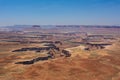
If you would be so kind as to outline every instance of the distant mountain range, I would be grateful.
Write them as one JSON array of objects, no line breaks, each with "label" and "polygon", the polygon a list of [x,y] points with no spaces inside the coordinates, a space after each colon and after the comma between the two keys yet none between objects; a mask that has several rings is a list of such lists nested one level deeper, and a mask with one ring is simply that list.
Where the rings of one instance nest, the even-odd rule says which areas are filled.
[{"label": "distant mountain range", "polygon": [[0,27],[0,31],[15,31],[13,30],[18,31],[20,31],[26,28],[32,28],[32,29],[37,27],[38,28],[46,29],[55,28],[78,28],[82,27],[87,28],[120,28],[120,26],[107,26],[93,25],[16,25],[12,26],[6,26]]}]

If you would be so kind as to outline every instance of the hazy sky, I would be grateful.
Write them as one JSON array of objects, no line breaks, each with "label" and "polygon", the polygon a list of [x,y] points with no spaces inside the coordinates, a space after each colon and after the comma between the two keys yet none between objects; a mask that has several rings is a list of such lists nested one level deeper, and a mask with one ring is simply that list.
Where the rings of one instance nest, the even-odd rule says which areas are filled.
[{"label": "hazy sky", "polygon": [[6,25],[23,24],[45,24],[49,25],[54,24],[69,24],[94,25],[120,25],[120,0],[0,0],[0,26]]}]

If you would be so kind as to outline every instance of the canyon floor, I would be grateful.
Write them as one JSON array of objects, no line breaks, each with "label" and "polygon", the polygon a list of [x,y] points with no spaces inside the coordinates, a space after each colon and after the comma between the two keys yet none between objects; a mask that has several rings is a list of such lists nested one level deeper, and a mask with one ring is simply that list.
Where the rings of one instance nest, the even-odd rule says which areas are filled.
[{"label": "canyon floor", "polygon": [[19,64],[15,64],[15,62],[20,61],[29,60],[33,58],[34,57],[39,56],[39,54],[36,55],[35,52],[29,52],[31,51],[23,52],[18,52],[12,53],[11,50],[17,49],[24,46],[30,47],[35,46],[41,46],[36,44],[30,45],[26,44],[10,43],[0,43],[0,80],[120,80],[120,42],[117,42],[112,45],[102,50],[85,51],[80,48],[80,46],[76,47],[67,48],[67,50],[69,50],[71,52],[72,56],[68,58],[63,57],[44,61],[40,61],[34,64],[28,65]]},{"label": "canyon floor", "polygon": [[[82,26],[59,26],[54,28],[48,29],[41,29],[41,27],[24,27],[20,32],[15,26],[15,31],[14,29],[10,31],[0,31],[0,80],[120,80],[120,28],[118,27],[109,27],[103,26],[99,27],[93,26],[94,27]],[[58,57],[58,58],[41,61],[41,60],[38,61],[33,64],[15,64],[17,63],[25,61],[30,61],[39,57],[43,57],[46,56],[47,51],[43,50],[39,51],[43,45],[51,45],[51,41],[53,42],[57,41],[61,41],[63,46],[61,47],[66,51],[70,52],[71,56],[69,57]]]}]

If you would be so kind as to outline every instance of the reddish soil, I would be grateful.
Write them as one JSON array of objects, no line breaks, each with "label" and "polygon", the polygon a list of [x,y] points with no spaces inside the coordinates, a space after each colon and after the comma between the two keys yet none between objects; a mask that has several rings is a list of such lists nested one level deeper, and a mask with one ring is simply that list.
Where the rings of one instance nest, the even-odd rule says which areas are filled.
[{"label": "reddish soil", "polygon": [[118,67],[120,63],[120,61],[116,61],[116,58],[114,57],[108,56],[104,56],[106,57],[101,57],[98,59],[82,59],[79,57],[69,58],[65,58],[54,60],[49,61],[47,62],[41,63],[37,63],[28,67],[23,73],[15,74],[13,74],[13,75],[15,79],[16,80],[22,80],[20,79],[25,80],[119,80],[120,78],[119,76],[120,68]]}]

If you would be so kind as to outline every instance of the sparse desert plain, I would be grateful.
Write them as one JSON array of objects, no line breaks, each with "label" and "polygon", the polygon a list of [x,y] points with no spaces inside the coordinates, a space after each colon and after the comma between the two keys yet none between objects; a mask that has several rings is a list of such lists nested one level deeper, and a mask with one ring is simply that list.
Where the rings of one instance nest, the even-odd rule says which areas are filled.
[{"label": "sparse desert plain", "polygon": [[[42,29],[38,27],[37,28],[37,29],[33,27],[23,29],[20,31],[0,31],[0,80],[120,80],[120,32],[119,34],[120,28],[108,28],[104,27],[100,28],[96,27],[89,28],[79,27],[73,27],[57,26],[56,28],[48,29]],[[110,32],[110,30],[114,31],[114,33]],[[95,31],[98,30],[97,32]]]}]

